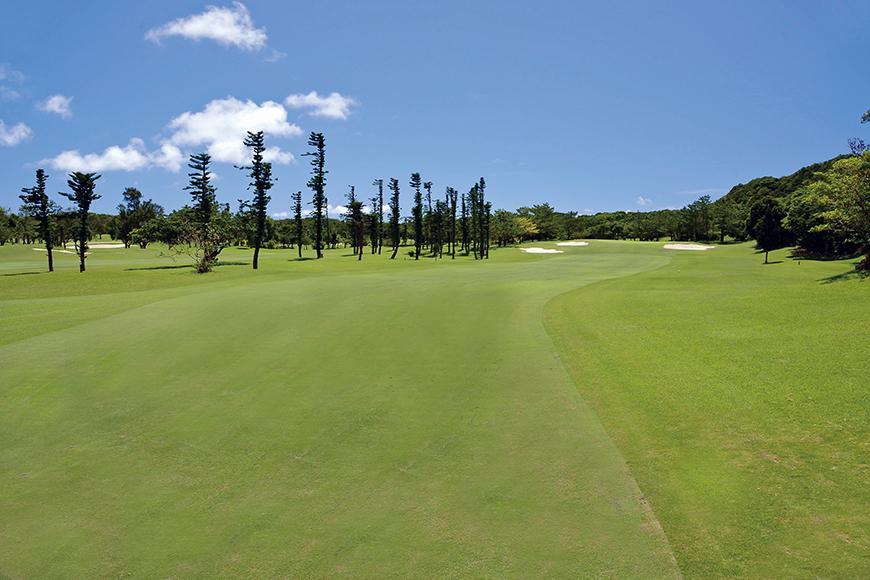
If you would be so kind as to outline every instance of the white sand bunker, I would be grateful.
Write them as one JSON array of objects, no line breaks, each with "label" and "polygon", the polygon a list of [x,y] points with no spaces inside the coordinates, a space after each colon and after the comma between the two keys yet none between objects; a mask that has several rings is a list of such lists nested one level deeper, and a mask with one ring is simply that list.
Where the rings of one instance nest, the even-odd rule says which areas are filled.
[{"label": "white sand bunker", "polygon": [[[69,250],[53,248],[53,253],[57,253],[76,254],[76,252],[70,251]],[[32,248],[33,251],[47,252],[47,249],[43,248]]]},{"label": "white sand bunker", "polygon": [[675,243],[670,243],[663,246],[664,249],[673,250],[682,250],[699,251],[703,251],[715,248],[717,246],[711,246],[699,244]]},{"label": "white sand bunker", "polygon": [[88,245],[88,249],[114,249],[125,248],[125,245],[122,243],[115,244],[111,243],[93,243]]},{"label": "white sand bunker", "polygon": [[557,246],[569,246],[573,247],[580,246],[588,246],[589,244],[588,242],[580,241],[567,241],[565,242],[559,242],[558,241]]},{"label": "white sand bunker", "polygon": [[521,250],[527,253],[542,254],[565,253],[561,250],[536,247],[530,247],[528,248],[521,248]]}]

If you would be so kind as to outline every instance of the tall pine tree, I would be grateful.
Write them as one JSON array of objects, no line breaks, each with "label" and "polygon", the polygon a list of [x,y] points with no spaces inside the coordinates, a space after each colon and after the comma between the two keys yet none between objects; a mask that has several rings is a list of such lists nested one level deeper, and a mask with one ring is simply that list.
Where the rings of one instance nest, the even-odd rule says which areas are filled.
[{"label": "tall pine tree", "polygon": [[[381,254],[383,242],[383,234],[384,214],[383,209],[384,205],[383,192],[383,187],[384,183],[383,179],[376,179],[372,184],[378,187],[378,192],[376,205],[373,199],[373,211],[378,216],[377,227],[378,236],[377,243],[377,253]],[[373,243],[373,254],[375,249]]]},{"label": "tall pine tree", "polygon": [[414,204],[412,210],[414,225],[415,260],[419,260],[422,245],[423,231],[423,207],[421,187],[422,183],[420,174],[415,172],[411,176],[409,185],[414,191]]},{"label": "tall pine tree", "polygon": [[290,195],[293,203],[296,243],[298,251],[298,257],[302,259],[302,249],[304,229],[303,229],[302,206],[302,192],[300,191]]},{"label": "tall pine tree", "polygon": [[39,235],[43,239],[46,248],[49,272],[53,272],[53,250],[54,217],[58,210],[57,206],[49,198],[46,191],[47,176],[42,168],[36,170],[36,183],[34,187],[21,189],[23,195],[19,196],[23,203],[22,208],[24,212],[37,220]]},{"label": "tall pine tree", "polygon": [[391,191],[390,204],[390,219],[391,241],[393,245],[393,251],[390,260],[395,259],[399,248],[400,234],[400,194],[399,183],[396,178],[390,178],[389,187]]},{"label": "tall pine tree", "polygon": [[327,200],[325,194],[326,176],[328,172],[325,168],[325,139],[323,133],[311,132],[307,144],[315,149],[311,152],[306,153],[302,156],[311,156],[311,177],[306,185],[313,191],[313,199],[315,226],[315,238],[314,243],[316,251],[316,256],[319,260],[323,255],[322,250],[324,241],[323,228],[324,213],[327,209]]},{"label": "tall pine tree", "polygon": [[85,272],[85,261],[87,253],[88,242],[91,236],[89,224],[89,213],[92,202],[102,197],[95,193],[95,183],[101,176],[93,173],[72,172],[67,182],[71,192],[59,192],[77,206],[75,211],[78,222],[76,234],[76,248],[80,261],[80,272]]},{"label": "tall pine tree", "polygon": [[252,160],[251,165],[241,167],[241,169],[248,170],[250,179],[249,189],[253,189],[254,195],[250,205],[254,213],[256,221],[256,232],[254,240],[253,269],[258,269],[258,261],[260,249],[264,241],[268,204],[271,198],[268,194],[273,185],[271,163],[264,161],[263,155],[265,151],[264,136],[264,131],[253,132],[248,131],[243,144],[252,150]]}]

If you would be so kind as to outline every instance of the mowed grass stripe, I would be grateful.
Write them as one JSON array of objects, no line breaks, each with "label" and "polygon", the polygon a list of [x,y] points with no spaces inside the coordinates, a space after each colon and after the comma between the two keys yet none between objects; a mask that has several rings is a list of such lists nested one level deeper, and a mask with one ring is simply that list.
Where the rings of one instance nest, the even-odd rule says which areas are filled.
[{"label": "mowed grass stripe", "polygon": [[0,572],[12,576],[212,576],[216,575],[487,576],[677,576],[669,546],[644,507],[626,465],[564,369],[542,323],[543,304],[556,294],[599,280],[661,266],[669,258],[653,251],[604,245],[554,257],[528,257],[515,250],[500,250],[489,264],[364,264],[354,272],[347,258],[315,265],[325,275],[294,276],[295,264],[267,257],[262,267],[276,269],[271,278],[248,282],[234,270],[214,285],[190,285],[179,295],[5,345],[0,351],[4,379],[0,394]]}]

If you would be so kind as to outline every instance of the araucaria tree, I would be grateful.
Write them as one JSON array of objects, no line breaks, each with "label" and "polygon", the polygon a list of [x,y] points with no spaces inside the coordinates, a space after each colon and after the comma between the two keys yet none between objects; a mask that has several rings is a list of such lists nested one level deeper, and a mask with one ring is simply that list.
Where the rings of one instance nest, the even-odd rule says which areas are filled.
[{"label": "araucaria tree", "polygon": [[349,223],[352,243],[357,250],[358,261],[362,259],[364,253],[363,249],[365,241],[365,216],[363,213],[363,203],[355,197],[352,190],[349,199],[347,214],[349,217]]},{"label": "araucaria tree", "polygon": [[423,183],[423,187],[426,192],[426,206],[424,222],[424,227],[425,243],[431,247],[433,240],[433,208],[431,192],[433,184],[430,180]]},{"label": "araucaria tree", "polygon": [[304,229],[303,227],[302,208],[302,192],[299,191],[291,195],[293,205],[295,228],[295,236],[298,253],[298,257],[302,258],[302,249]]},{"label": "araucaria tree", "polygon": [[[381,255],[381,251],[383,243],[383,228],[384,218],[383,205],[384,207],[383,191],[384,179],[377,179],[372,182],[378,189],[377,201],[373,200],[372,199],[373,207],[372,213],[377,216],[377,253]],[[373,241],[372,253],[375,253],[375,245]]]},{"label": "araucaria tree", "polygon": [[358,242],[354,228],[354,218],[351,209],[357,201],[355,190],[355,186],[350,185],[349,188],[349,192],[347,196],[348,203],[347,210],[344,217],[350,235],[353,254],[355,255],[362,250],[362,244]]},{"label": "araucaria tree", "polygon": [[414,191],[414,205],[412,209],[414,225],[415,260],[419,260],[421,250],[423,234],[423,208],[421,187],[422,183],[420,173],[412,173],[409,185]]},{"label": "araucaria tree", "polygon": [[76,205],[77,229],[76,234],[76,251],[79,256],[80,264],[80,272],[85,272],[85,264],[88,241],[90,237],[89,220],[89,213],[92,202],[102,197],[95,193],[95,183],[101,176],[94,173],[73,172],[69,176],[67,183],[72,193],[59,192]]},{"label": "araucaria tree", "polygon": [[460,219],[461,233],[461,249],[466,256],[470,253],[469,242],[469,228],[468,203],[467,203],[470,194],[461,196],[461,215]]},{"label": "araucaria tree", "polygon": [[325,139],[323,133],[312,132],[309,137],[308,144],[315,150],[302,155],[312,157],[311,164],[311,177],[306,185],[313,191],[312,204],[314,208],[315,232],[314,244],[316,251],[316,257],[319,259],[323,257],[322,251],[323,247],[323,223],[326,206],[325,188],[327,171],[325,169]]},{"label": "araucaria tree", "polygon": [[47,254],[48,266],[48,271],[53,273],[53,226],[54,216],[57,212],[56,204],[50,201],[46,192],[47,176],[42,168],[36,170],[36,183],[34,187],[21,189],[23,195],[19,196],[23,203],[22,210],[37,220],[39,235],[44,241]]},{"label": "araucaria tree", "polygon": [[241,169],[247,170],[250,178],[249,189],[253,189],[254,195],[250,204],[256,220],[256,232],[254,240],[253,269],[258,269],[259,252],[264,240],[268,204],[271,198],[268,194],[273,185],[271,163],[264,161],[265,148],[263,131],[254,132],[248,131],[243,144],[252,150],[252,158],[251,165],[241,167]]},{"label": "araucaria tree", "polygon": [[369,232],[369,238],[371,246],[371,254],[378,254],[381,234],[382,211],[376,211],[375,209],[382,200],[382,193],[370,198],[371,210],[367,217]]},{"label": "araucaria tree", "polygon": [[491,211],[491,205],[485,199],[486,182],[482,176],[476,186],[477,192],[477,199],[478,219],[477,217],[478,230],[477,234],[478,238],[478,246],[479,254],[481,259],[488,259],[488,243],[489,219]]},{"label": "araucaria tree", "polygon": [[393,250],[390,259],[395,259],[399,248],[400,234],[400,195],[399,182],[395,177],[390,179],[389,187],[391,194],[389,206],[390,206],[390,223],[391,241],[393,246]]},{"label": "araucaria tree", "polygon": [[189,174],[189,185],[183,188],[191,194],[192,206],[178,213],[178,234],[168,243],[187,249],[194,261],[195,270],[199,273],[205,273],[212,270],[222,250],[230,244],[235,233],[232,217],[227,207],[221,208],[216,201],[215,188],[211,185],[210,156],[206,153],[191,155],[188,167],[192,170]]},{"label": "araucaria tree", "polygon": [[450,215],[449,220],[449,248],[451,259],[455,259],[456,249],[456,223],[457,203],[458,191],[451,187],[447,187],[447,202],[449,206]]}]

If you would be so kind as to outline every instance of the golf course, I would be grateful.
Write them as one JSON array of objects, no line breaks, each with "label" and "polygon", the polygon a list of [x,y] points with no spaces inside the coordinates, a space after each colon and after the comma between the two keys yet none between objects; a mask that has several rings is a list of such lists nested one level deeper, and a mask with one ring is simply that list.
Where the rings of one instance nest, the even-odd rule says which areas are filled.
[{"label": "golf course", "polygon": [[854,271],[855,260],[795,260],[789,248],[772,251],[768,265],[749,242],[696,251],[667,250],[662,242],[588,240],[588,245],[534,244],[560,253],[530,254],[515,247],[493,248],[487,261],[366,255],[362,263],[347,249],[325,249],[323,260],[298,259],[294,250],[262,249],[259,270],[251,272],[251,249],[227,248],[211,274],[200,275],[157,243],[145,249],[91,246],[86,274],[78,273],[78,255],[56,251],[51,275],[38,245],[9,244],[0,248],[0,514],[0,578],[176,577],[607,577],[612,578],[867,577],[870,545],[867,378],[870,374],[870,287]]}]

